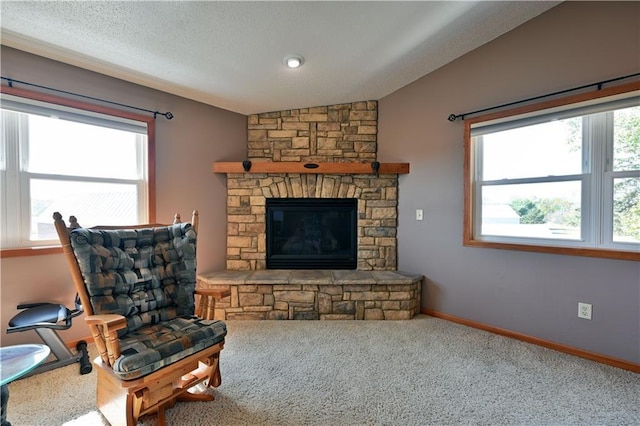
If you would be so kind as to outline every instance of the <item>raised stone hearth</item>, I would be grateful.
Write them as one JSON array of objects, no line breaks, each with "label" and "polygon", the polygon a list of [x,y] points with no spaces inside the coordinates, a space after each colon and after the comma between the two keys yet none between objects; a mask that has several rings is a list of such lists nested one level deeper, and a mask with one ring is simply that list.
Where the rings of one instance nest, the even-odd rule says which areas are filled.
[{"label": "raised stone hearth", "polygon": [[199,286],[220,289],[227,289],[231,291],[231,296],[221,299],[216,306],[216,318],[229,320],[242,319],[260,320],[265,319],[282,320],[289,319],[330,320],[409,320],[419,311],[421,287],[423,276],[396,271],[318,270],[258,270],[252,271],[226,270],[199,275],[198,280]]}]

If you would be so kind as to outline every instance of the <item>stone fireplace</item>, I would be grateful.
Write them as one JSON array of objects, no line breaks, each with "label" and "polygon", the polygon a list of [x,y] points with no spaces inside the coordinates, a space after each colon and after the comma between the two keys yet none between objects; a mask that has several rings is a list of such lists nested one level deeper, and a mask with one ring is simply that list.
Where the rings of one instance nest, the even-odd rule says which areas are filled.
[{"label": "stone fireplace", "polygon": [[[359,174],[231,173],[227,176],[227,270],[266,270],[266,200],[290,198],[352,198],[357,200],[357,253],[356,266],[358,270],[395,270],[397,266],[396,252],[398,174]],[[250,162],[355,163],[370,163],[376,160],[377,144],[377,102],[370,101],[251,115],[248,119],[248,152]]]},{"label": "stone fireplace", "polygon": [[[214,163],[214,172],[227,174],[227,249],[226,270],[199,276],[200,285],[230,289],[231,295],[217,304],[216,316],[225,319],[409,319],[419,311],[422,275],[397,272],[397,214],[399,173],[408,173],[408,169],[391,167],[377,163],[377,101],[368,101],[346,104],[255,114],[248,117],[248,160],[243,163]],[[267,241],[267,233],[282,225],[268,217],[268,205],[287,206],[287,200],[353,200],[355,208],[355,247],[351,248],[351,263],[338,267],[331,261],[312,264],[277,264],[278,256],[286,254],[282,248],[286,239],[292,236],[294,231],[290,229],[283,233],[277,243]],[[306,237],[307,250],[330,251],[328,239]],[[326,224],[307,224],[310,234],[330,226]],[[307,216],[309,221],[322,221],[323,214]],[[335,219],[342,214],[333,212],[324,216]],[[336,246],[346,245],[346,241],[339,241]]]}]

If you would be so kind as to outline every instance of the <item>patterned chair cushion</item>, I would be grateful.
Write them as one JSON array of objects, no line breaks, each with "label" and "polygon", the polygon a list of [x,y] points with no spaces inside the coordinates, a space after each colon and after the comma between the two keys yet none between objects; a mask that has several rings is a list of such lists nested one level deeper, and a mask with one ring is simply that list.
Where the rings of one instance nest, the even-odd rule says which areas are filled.
[{"label": "patterned chair cushion", "polygon": [[194,295],[196,280],[196,234],[189,222],[152,228],[121,230],[95,230],[83,228],[74,229],[70,233],[71,244],[85,282],[94,314],[118,314],[126,317],[127,327],[119,331],[121,354],[112,367],[115,373],[125,380],[131,380],[143,376],[224,340],[227,331],[225,322],[203,320],[194,316]]},{"label": "patterned chair cushion", "polygon": [[184,316],[191,316],[194,312],[194,294],[196,279],[196,235],[190,223],[182,223],[162,227],[124,230],[94,230],[82,228],[74,229],[70,234],[71,243],[87,287],[94,314],[119,314],[127,317],[127,327],[119,332],[120,337],[144,326]]},{"label": "patterned chair cushion", "polygon": [[178,318],[145,327],[130,333],[120,341],[121,349],[121,355],[113,365],[114,372],[126,381],[146,375],[156,370],[224,340],[227,332],[226,325],[222,320],[205,320],[195,317],[190,318]]}]

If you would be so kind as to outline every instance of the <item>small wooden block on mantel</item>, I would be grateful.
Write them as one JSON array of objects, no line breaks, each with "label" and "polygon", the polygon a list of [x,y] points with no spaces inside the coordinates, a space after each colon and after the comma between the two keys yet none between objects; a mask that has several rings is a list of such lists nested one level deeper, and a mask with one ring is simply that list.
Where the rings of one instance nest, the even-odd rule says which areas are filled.
[{"label": "small wooden block on mantel", "polygon": [[[213,173],[296,173],[300,174],[304,173],[311,174],[377,174],[370,163],[341,162],[321,163],[283,162],[252,162],[249,171],[245,171],[242,162],[213,162]],[[408,174],[410,168],[408,163],[379,163],[378,174]]]}]

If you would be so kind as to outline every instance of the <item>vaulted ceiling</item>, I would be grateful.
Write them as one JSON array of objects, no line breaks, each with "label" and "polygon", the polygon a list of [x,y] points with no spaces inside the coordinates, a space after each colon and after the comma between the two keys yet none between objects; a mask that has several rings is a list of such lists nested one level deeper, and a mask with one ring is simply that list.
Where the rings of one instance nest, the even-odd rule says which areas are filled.
[{"label": "vaulted ceiling", "polygon": [[[238,2],[208,1],[4,1],[0,2],[2,44],[87,69],[240,113],[246,114],[379,99],[531,19],[561,2],[555,1],[423,1],[401,2],[362,1],[278,1]],[[304,56],[304,65],[297,69],[287,69],[282,58],[293,53]]]}]

